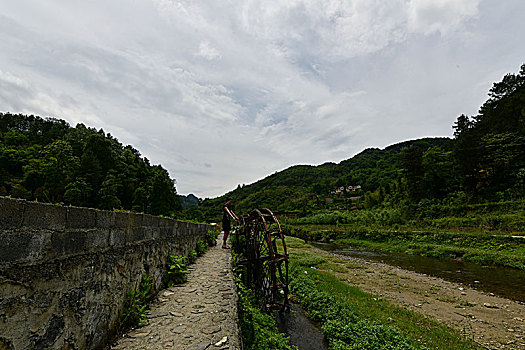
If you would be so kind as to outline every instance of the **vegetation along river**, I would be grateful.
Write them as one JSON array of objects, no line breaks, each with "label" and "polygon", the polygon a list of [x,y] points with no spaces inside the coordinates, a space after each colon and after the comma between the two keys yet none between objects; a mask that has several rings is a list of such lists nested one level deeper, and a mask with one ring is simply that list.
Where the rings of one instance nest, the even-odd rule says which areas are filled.
[{"label": "vegetation along river", "polygon": [[525,304],[525,271],[515,269],[496,266],[485,266],[477,264],[449,259],[441,259],[416,255],[411,255],[403,253],[389,253],[368,251],[357,248],[351,246],[331,243],[322,243],[319,242],[311,244],[320,249],[341,255],[359,258],[371,261],[380,262],[393,266],[408,270],[441,278],[453,282],[464,284],[483,291],[487,292]]}]

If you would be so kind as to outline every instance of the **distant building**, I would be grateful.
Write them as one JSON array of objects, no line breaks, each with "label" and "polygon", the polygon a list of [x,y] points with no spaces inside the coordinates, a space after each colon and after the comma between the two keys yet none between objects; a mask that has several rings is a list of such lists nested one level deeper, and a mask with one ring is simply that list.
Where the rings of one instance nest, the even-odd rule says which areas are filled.
[{"label": "distant building", "polygon": [[359,185],[354,186],[350,185],[346,186],[341,186],[336,188],[330,192],[330,194],[335,195],[340,195],[346,193],[353,193],[361,189],[362,187]]}]

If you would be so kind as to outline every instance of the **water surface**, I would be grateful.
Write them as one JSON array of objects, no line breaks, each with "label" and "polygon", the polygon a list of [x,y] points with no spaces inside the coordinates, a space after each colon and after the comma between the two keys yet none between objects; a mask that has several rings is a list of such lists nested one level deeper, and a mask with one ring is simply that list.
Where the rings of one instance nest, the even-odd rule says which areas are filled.
[{"label": "water surface", "polygon": [[274,315],[278,329],[282,333],[286,334],[290,339],[290,343],[297,346],[298,350],[328,350],[328,344],[318,325],[309,320],[302,310],[295,303],[290,303],[290,311],[280,312],[275,312]]},{"label": "water surface", "polygon": [[441,278],[445,280],[460,283],[471,287],[480,290],[523,303],[525,303],[525,271],[503,267],[495,266],[484,266],[479,264],[448,259],[442,259],[402,253],[391,253],[368,251],[358,248],[346,245],[331,243],[322,243],[319,242],[311,244],[316,247],[340,255],[361,258],[370,261],[379,262],[424,274]]}]

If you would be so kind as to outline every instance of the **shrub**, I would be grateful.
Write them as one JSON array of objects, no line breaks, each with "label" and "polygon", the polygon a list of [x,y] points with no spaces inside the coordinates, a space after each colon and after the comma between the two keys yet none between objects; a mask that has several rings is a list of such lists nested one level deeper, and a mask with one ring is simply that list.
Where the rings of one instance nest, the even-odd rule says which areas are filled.
[{"label": "shrub", "polygon": [[196,250],[196,254],[198,257],[203,256],[207,249],[207,245],[204,241],[199,239],[197,242],[195,252]]},{"label": "shrub", "polygon": [[243,281],[243,275],[246,271],[246,266],[239,263],[240,259],[238,255],[233,252],[233,264],[238,297],[239,297],[239,324],[243,342],[244,348],[248,350],[297,350],[295,346],[289,345],[289,339],[277,330],[274,319],[269,315],[262,312],[259,303],[256,299],[255,295],[251,289],[247,288]]},{"label": "shrub", "polygon": [[219,233],[219,230],[217,229],[211,229],[210,231],[209,229],[206,235],[206,242],[209,248],[210,247],[216,246],[217,242],[217,237]]},{"label": "shrub", "polygon": [[148,310],[147,305],[148,301],[153,297],[153,283],[151,277],[144,275],[141,280],[137,288],[128,290],[124,303],[124,308],[121,317],[121,330],[136,327],[140,324],[140,322],[146,319],[150,311]]},{"label": "shrub", "polygon": [[189,264],[194,264],[197,258],[197,254],[196,250],[191,250],[188,255],[187,259]]},{"label": "shrub", "polygon": [[189,272],[186,265],[186,259],[181,255],[174,255],[170,253],[168,256],[166,264],[166,274],[164,277],[163,281],[166,286],[171,287],[176,284],[180,284],[185,282],[188,276],[186,276]]}]

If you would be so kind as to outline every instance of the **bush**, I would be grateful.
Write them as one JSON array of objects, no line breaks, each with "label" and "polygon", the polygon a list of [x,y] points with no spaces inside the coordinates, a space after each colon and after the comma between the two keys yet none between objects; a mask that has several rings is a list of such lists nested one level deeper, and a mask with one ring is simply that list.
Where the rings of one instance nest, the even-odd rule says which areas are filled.
[{"label": "bush", "polygon": [[383,325],[367,321],[359,320],[352,322],[346,322],[339,320],[328,320],[322,327],[323,332],[327,338],[331,340],[331,349],[358,350],[364,349],[379,350],[386,349],[390,350],[401,349],[416,349],[407,341],[406,337],[396,327]]},{"label": "bush", "polygon": [[197,242],[195,252],[196,250],[196,254],[198,257],[203,256],[206,251],[208,246],[207,245],[204,241],[199,239]]},{"label": "bush", "polygon": [[150,301],[153,295],[153,283],[151,277],[144,275],[141,280],[137,288],[128,290],[124,303],[124,308],[121,317],[121,331],[135,327],[139,325],[141,321],[146,320],[149,313],[147,306],[148,301]]},{"label": "bush", "polygon": [[197,258],[197,254],[196,250],[191,250],[188,255],[187,259],[189,264],[194,264]]},{"label": "bush", "polygon": [[187,270],[186,259],[181,255],[174,255],[170,253],[168,256],[166,264],[166,274],[164,277],[163,281],[166,286],[171,287],[176,284],[180,284],[186,282],[187,278],[186,275],[190,272]]},{"label": "bush", "polygon": [[239,258],[234,252],[233,259],[235,281],[239,298],[239,322],[244,348],[248,350],[297,350],[295,346],[290,346],[288,338],[277,330],[274,319],[269,315],[262,312],[254,294],[252,290],[247,288],[242,280],[245,269],[245,265],[238,264]]},{"label": "bush", "polygon": [[209,229],[206,235],[206,242],[209,248],[210,247],[216,246],[217,242],[217,237],[219,233],[219,230],[217,229],[211,229],[210,231]]}]

